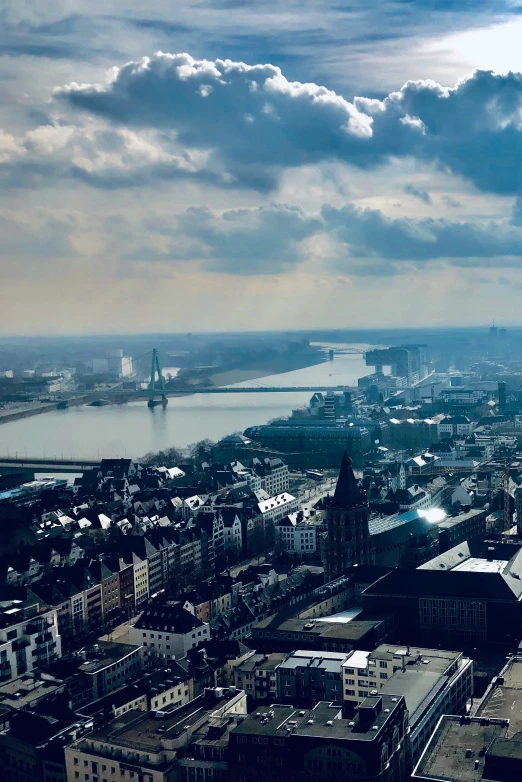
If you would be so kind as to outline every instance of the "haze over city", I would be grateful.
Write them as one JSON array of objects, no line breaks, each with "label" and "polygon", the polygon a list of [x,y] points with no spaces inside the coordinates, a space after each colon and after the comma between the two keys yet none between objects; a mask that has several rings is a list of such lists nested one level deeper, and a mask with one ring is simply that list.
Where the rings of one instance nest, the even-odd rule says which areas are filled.
[{"label": "haze over city", "polygon": [[519,3],[511,0],[483,3],[470,0],[355,3],[229,0],[192,2],[52,0],[40,3],[5,0],[1,3],[0,200],[1,265],[0,328],[3,334],[50,334],[381,326],[516,323],[521,284],[522,208],[519,198],[522,94]]}]

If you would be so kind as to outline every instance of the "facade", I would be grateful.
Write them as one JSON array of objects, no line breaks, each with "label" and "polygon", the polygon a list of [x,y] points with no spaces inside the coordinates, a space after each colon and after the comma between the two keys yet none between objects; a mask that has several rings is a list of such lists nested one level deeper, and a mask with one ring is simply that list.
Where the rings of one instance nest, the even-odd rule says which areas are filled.
[{"label": "facade", "polygon": [[168,660],[184,658],[189,650],[195,648],[210,639],[210,628],[208,624],[202,622],[189,611],[184,608],[181,603],[174,601],[167,601],[162,603],[158,602],[149,605],[135,624],[129,628],[129,639],[132,643],[143,645],[147,654],[156,654]]},{"label": "facade", "polygon": [[518,550],[510,560],[489,560],[473,555],[474,551],[470,544],[463,543],[408,573],[407,579],[400,570],[395,570],[367,588],[363,596],[363,608],[368,611],[394,611],[398,623],[397,638],[406,643],[418,643],[428,646],[444,645],[468,649],[480,643],[508,643],[515,647],[519,640],[522,617],[522,551]]},{"label": "facade", "polygon": [[92,657],[89,661],[82,664],[79,669],[89,681],[88,688],[93,700],[99,699],[123,686],[129,681],[137,677],[143,667],[142,646],[104,641],[99,641],[94,648]]},{"label": "facade", "polygon": [[223,539],[225,553],[229,552],[235,554],[240,554],[243,548],[242,531],[242,523],[239,513],[234,509],[224,509],[220,514],[223,524]]},{"label": "facade", "polygon": [[320,702],[311,710],[299,710],[289,706],[274,705],[268,712],[252,713],[231,731],[229,741],[230,779],[236,782],[247,782],[262,779],[266,782],[293,782],[297,779],[318,780],[350,780],[382,782],[405,779],[410,770],[408,713],[403,698],[385,695],[367,699],[361,704],[352,720],[343,719],[340,708],[330,703]]},{"label": "facade", "polygon": [[317,550],[317,525],[310,523],[302,518],[302,513],[293,513],[286,516],[275,524],[275,536],[276,546],[286,553],[302,558],[314,555]]},{"label": "facade", "polygon": [[295,705],[312,707],[319,701],[326,701],[339,705],[343,705],[343,692],[342,667],[347,657],[346,653],[320,652],[299,650],[285,657],[276,669],[278,702],[291,703]]},{"label": "facade", "polygon": [[136,607],[148,600],[149,596],[148,567],[148,563],[146,559],[141,559],[135,554],[132,555],[133,563],[134,587],[134,601]]},{"label": "facade", "polygon": [[458,436],[468,437],[473,431],[475,424],[466,416],[457,416],[446,416],[437,423],[439,438],[441,439]]},{"label": "facade", "polygon": [[353,472],[352,463],[346,451],[341,462],[341,467],[334,495],[327,503],[326,525],[327,531],[324,552],[324,565],[328,580],[341,576],[352,566],[356,564],[366,565],[371,563],[372,557],[368,520],[369,516],[369,508],[365,493],[360,489]]},{"label": "facade", "polygon": [[61,639],[58,629],[58,618],[56,609],[47,610],[42,608],[38,602],[30,604],[15,601],[3,606],[0,615],[0,682],[5,683],[22,675],[37,670],[61,657]]},{"label": "facade", "polygon": [[279,664],[285,660],[285,655],[281,653],[275,653],[267,655],[252,653],[248,658],[234,668],[234,682],[236,687],[243,690],[257,702],[274,703],[278,698],[277,678],[276,673]]}]

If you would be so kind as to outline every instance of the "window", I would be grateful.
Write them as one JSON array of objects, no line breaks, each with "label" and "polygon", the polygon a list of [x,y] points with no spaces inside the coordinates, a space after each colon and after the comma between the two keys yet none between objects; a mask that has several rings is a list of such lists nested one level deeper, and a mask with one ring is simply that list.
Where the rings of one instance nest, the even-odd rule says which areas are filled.
[{"label": "window", "polygon": [[379,663],[380,668],[386,668],[387,666],[387,665],[386,661],[382,661],[382,659]]},{"label": "window", "polygon": [[388,674],[384,672],[381,672],[380,675],[380,679],[386,679],[388,678]]}]

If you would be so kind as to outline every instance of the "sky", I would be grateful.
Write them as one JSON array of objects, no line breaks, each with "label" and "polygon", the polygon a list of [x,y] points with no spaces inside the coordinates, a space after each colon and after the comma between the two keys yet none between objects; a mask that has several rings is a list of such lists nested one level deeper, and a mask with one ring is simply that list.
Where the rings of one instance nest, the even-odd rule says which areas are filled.
[{"label": "sky", "polygon": [[472,325],[521,323],[522,267],[522,0],[175,0],[45,0],[0,0],[0,334],[60,334]]}]

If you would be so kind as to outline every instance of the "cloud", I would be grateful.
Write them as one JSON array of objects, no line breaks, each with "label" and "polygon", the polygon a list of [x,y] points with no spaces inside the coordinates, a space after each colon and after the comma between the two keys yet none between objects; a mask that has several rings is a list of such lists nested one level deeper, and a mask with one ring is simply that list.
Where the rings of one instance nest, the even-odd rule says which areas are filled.
[{"label": "cloud", "polygon": [[275,186],[283,169],[326,161],[336,160],[364,169],[372,169],[394,158],[410,158],[438,164],[442,169],[465,178],[480,190],[500,194],[517,194],[522,184],[522,75],[514,74],[501,75],[479,71],[449,90],[432,81],[407,82],[401,90],[389,94],[384,100],[358,97],[351,101],[321,85],[287,80],[280,68],[268,64],[248,65],[228,60],[194,60],[189,54],[157,54],[112,70],[105,83],[85,84],[72,83],[55,91],[57,102],[102,118],[118,127],[155,130],[185,146],[207,151],[213,162],[235,185],[263,190]]},{"label": "cloud", "polygon": [[461,202],[451,196],[447,195],[443,195],[442,199],[445,204],[453,208],[457,208],[461,206]]},{"label": "cloud", "polygon": [[[148,218],[142,226],[148,234],[149,243],[134,250],[127,257],[132,260],[176,261],[190,259],[200,261],[204,268],[211,271],[242,275],[262,275],[285,271],[303,261],[305,257],[300,243],[322,230],[322,221],[307,214],[301,208],[283,204],[271,204],[260,208],[229,210],[219,213],[206,207],[192,207],[173,220]],[[154,241],[161,236],[162,242]]]},{"label": "cloud", "polygon": [[[321,212],[328,230],[349,248],[349,252],[357,258],[367,259],[370,270],[375,260],[386,260],[394,264],[404,262],[424,263],[436,260],[447,260],[457,265],[476,266],[519,266],[522,253],[522,232],[504,223],[495,222],[480,224],[433,219],[414,220],[409,218],[393,219],[387,218],[379,210],[361,209],[348,205],[340,209],[325,206]],[[378,274],[382,274],[382,268],[377,266]]]},{"label": "cloud", "polygon": [[404,192],[409,195],[420,200],[426,204],[431,204],[432,200],[429,192],[423,189],[419,188],[412,184],[407,184],[404,188]]}]

